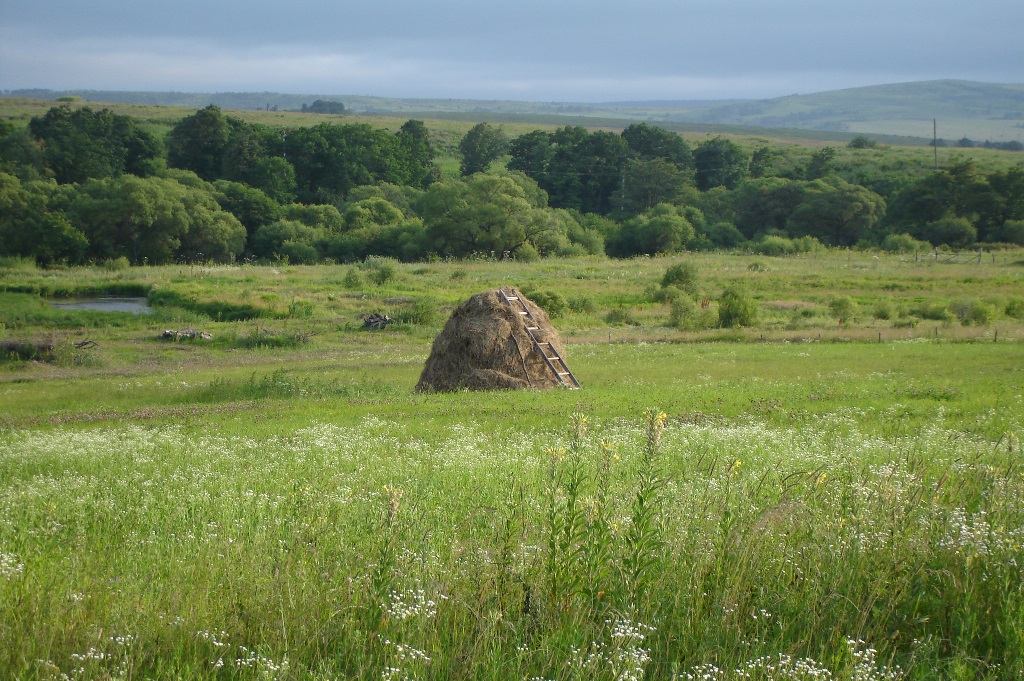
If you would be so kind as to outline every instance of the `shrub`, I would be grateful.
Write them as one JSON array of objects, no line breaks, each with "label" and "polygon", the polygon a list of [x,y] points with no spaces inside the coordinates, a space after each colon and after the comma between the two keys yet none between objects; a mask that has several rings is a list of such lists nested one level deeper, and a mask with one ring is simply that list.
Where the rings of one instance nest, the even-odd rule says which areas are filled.
[{"label": "shrub", "polygon": [[397,312],[395,316],[396,321],[406,324],[413,324],[425,326],[429,326],[434,324],[438,318],[439,314],[438,306],[429,299],[417,299]]},{"label": "shrub", "polygon": [[278,253],[291,264],[314,264],[321,258],[316,248],[306,243],[294,241],[285,241],[281,246]]},{"label": "shrub", "polygon": [[346,289],[353,290],[361,288],[363,285],[363,280],[359,272],[356,268],[352,267],[347,270],[345,275],[342,280],[342,284]]},{"label": "shrub", "polygon": [[738,246],[743,243],[744,237],[742,233],[735,225],[730,222],[718,222],[708,227],[705,236],[714,246],[721,248],[732,248]]},{"label": "shrub", "polygon": [[913,313],[920,318],[937,321],[950,322],[956,319],[945,303],[937,302],[932,303],[924,303],[914,309]]},{"label": "shrub", "polygon": [[949,245],[954,248],[960,248],[972,245],[977,240],[977,230],[967,218],[944,218],[930,223],[925,226],[925,235],[932,243]]},{"label": "shrub", "polygon": [[831,314],[841,325],[850,320],[855,316],[857,309],[857,305],[855,301],[848,296],[835,296],[829,302],[829,309]]},{"label": "shrub", "polygon": [[825,249],[824,245],[815,237],[808,235],[793,240],[792,241],[796,253],[811,253],[821,251]]},{"label": "shrub", "polygon": [[743,287],[734,283],[725,289],[719,301],[718,323],[720,327],[729,327],[752,326],[758,322],[759,310],[757,303],[751,298]]},{"label": "shrub", "polygon": [[294,300],[289,304],[288,311],[288,317],[293,318],[308,318],[312,317],[314,306],[313,302],[302,300]]},{"label": "shrub", "polygon": [[540,259],[540,255],[536,248],[531,243],[526,243],[516,249],[513,255],[515,260],[522,262],[534,262]]},{"label": "shrub", "polygon": [[894,303],[887,299],[883,299],[875,303],[872,313],[872,315],[875,319],[884,320],[891,320],[898,317],[898,310]]},{"label": "shrub", "polygon": [[104,268],[109,271],[123,271],[130,268],[130,260],[125,256],[120,256],[116,258],[109,259],[104,262]]},{"label": "shrub", "polygon": [[773,256],[780,256],[794,254],[796,251],[796,247],[793,241],[787,238],[775,235],[766,235],[759,241],[751,244],[751,250],[755,253],[762,255]]},{"label": "shrub", "polygon": [[585,295],[580,295],[578,296],[570,297],[568,300],[568,305],[570,310],[575,313],[584,314],[592,314],[596,312],[597,308],[593,300],[589,297]]},{"label": "shrub", "polygon": [[393,280],[397,277],[397,261],[393,258],[373,256],[368,256],[361,265],[361,268],[367,271],[367,277],[376,285],[381,286]]},{"label": "shrub", "polygon": [[665,303],[671,303],[678,298],[683,297],[692,297],[674,285],[662,288],[657,288],[653,287],[649,288],[647,292],[649,296],[654,302]]},{"label": "shrub", "polygon": [[754,272],[766,272],[770,270],[767,264],[762,261],[753,261],[748,265],[747,270]]},{"label": "shrub", "polygon": [[890,234],[885,237],[880,247],[887,252],[905,254],[923,251],[931,249],[931,245],[927,242],[916,239],[909,234],[903,233],[899,234]]},{"label": "shrub", "polygon": [[710,328],[716,325],[718,321],[715,310],[710,307],[702,308],[691,297],[680,295],[671,301],[670,308],[669,325],[677,329],[687,331],[695,331]]},{"label": "shrub", "polygon": [[1007,300],[1004,310],[1006,316],[1017,319],[1024,319],[1024,297],[1013,296]]},{"label": "shrub", "polygon": [[605,317],[605,321],[610,325],[623,326],[621,325],[639,326],[640,324],[633,311],[623,307],[618,307],[609,311]]},{"label": "shrub", "polygon": [[542,291],[524,291],[524,294],[545,311],[549,317],[554,318],[560,317],[569,311],[569,305],[563,296],[556,292],[540,290]]},{"label": "shrub", "polygon": [[877,141],[862,135],[858,135],[851,140],[847,145],[848,148],[855,149],[863,149],[874,148],[878,146]]},{"label": "shrub", "polygon": [[995,230],[992,240],[1005,243],[1020,245],[1024,245],[1024,220],[1007,220],[1002,226]]},{"label": "shrub", "polygon": [[695,298],[699,293],[698,269],[694,264],[687,262],[673,264],[666,271],[661,281],[661,288],[667,288],[672,286],[677,288]]},{"label": "shrub", "polygon": [[950,310],[963,325],[972,325],[985,326],[991,324],[998,316],[996,308],[994,305],[973,299],[959,299],[950,304]]}]

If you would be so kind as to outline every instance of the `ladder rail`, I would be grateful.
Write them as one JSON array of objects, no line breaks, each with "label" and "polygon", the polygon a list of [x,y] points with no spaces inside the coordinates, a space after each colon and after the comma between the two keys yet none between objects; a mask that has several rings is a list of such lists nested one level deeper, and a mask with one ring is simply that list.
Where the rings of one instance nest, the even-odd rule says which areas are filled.
[{"label": "ladder rail", "polygon": [[[576,389],[580,388],[580,384],[556,348],[549,342],[540,342],[534,332],[539,327],[526,324],[525,329],[532,340],[535,348],[541,355],[554,376],[559,383]],[[512,288],[512,295],[507,294],[504,289],[500,288],[498,290],[503,300],[516,312],[531,321],[536,321],[529,309],[523,301],[518,289]],[[565,371],[559,371],[553,361],[558,362]],[[553,356],[551,358],[542,346],[546,346]],[[518,302],[520,309],[516,310],[514,302]],[[564,376],[568,376],[571,382],[565,380]]]}]

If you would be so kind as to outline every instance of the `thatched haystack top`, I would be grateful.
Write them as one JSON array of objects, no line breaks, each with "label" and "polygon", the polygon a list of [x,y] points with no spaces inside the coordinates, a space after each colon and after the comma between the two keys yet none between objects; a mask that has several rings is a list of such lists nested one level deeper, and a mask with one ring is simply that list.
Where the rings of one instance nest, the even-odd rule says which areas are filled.
[{"label": "thatched haystack top", "polygon": [[504,288],[507,295],[520,298],[530,312],[530,318],[508,304],[497,290],[478,293],[455,309],[441,333],[435,340],[416,388],[418,392],[531,388],[554,388],[561,383],[535,345],[527,325],[537,328],[531,332],[542,343],[548,343],[564,358],[564,348],[561,339],[543,310],[512,288]]}]

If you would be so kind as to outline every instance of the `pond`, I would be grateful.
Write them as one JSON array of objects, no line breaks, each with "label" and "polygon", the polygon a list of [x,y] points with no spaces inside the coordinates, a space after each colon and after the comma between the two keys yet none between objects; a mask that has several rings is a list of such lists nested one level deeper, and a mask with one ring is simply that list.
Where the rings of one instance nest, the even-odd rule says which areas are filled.
[{"label": "pond", "polygon": [[130,297],[102,296],[91,298],[82,298],[63,300],[51,300],[50,305],[55,308],[69,310],[92,310],[110,312],[122,312],[136,314],[150,314],[152,310],[146,297]]}]

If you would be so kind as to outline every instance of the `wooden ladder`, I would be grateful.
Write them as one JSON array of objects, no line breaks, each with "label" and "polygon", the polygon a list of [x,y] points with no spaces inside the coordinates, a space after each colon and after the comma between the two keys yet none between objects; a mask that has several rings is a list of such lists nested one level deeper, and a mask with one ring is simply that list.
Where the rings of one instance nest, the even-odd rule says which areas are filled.
[{"label": "wooden ladder", "polygon": [[546,363],[561,385],[574,389],[580,388],[580,384],[552,343],[539,341],[536,335],[538,327],[535,319],[522,299],[518,291],[513,288],[510,295],[503,289],[498,290],[501,297],[516,313],[523,316],[527,332],[531,338],[536,349],[544,359]]}]

